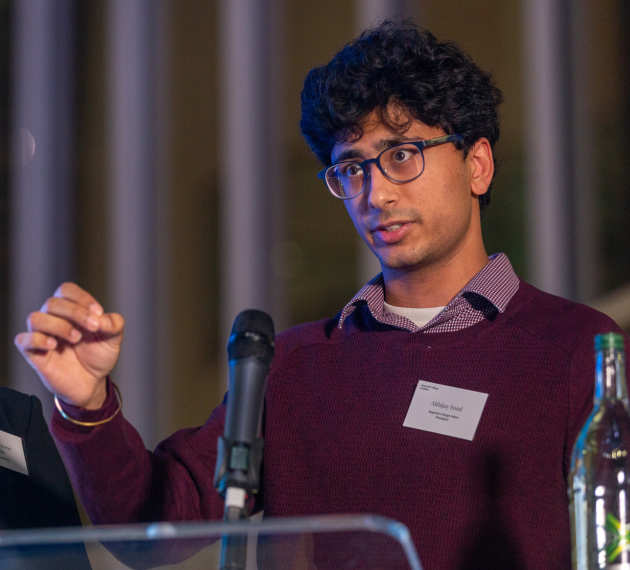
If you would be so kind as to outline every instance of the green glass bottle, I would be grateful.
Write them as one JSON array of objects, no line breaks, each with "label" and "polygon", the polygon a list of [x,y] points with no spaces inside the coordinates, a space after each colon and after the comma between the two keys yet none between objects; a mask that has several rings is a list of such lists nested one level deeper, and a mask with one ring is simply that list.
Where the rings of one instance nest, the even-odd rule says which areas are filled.
[{"label": "green glass bottle", "polygon": [[573,450],[568,490],[569,494],[572,541],[573,570],[630,570],[630,415],[625,373],[624,338],[615,332],[595,336],[596,372],[595,376],[594,408],[578,436]]}]

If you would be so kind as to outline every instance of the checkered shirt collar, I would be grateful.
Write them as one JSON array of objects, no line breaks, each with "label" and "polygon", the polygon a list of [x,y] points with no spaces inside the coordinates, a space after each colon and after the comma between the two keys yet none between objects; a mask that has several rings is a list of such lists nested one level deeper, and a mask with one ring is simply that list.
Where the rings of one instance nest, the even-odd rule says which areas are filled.
[{"label": "checkered shirt collar", "polygon": [[423,326],[419,327],[405,317],[386,312],[384,308],[384,281],[381,273],[368,282],[344,307],[339,318],[338,327],[342,329],[345,319],[361,304],[366,304],[372,316],[381,323],[413,332],[425,332],[430,333],[459,331],[488,318],[492,319],[498,313],[503,313],[508,303],[518,289],[519,280],[507,256],[503,253],[490,255],[489,261],[457,294],[440,313]]}]

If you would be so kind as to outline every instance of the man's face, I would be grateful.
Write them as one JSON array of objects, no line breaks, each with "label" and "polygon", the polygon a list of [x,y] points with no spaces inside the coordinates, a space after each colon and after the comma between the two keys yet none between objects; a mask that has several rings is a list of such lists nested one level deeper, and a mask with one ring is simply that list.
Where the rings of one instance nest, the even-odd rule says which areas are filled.
[{"label": "man's face", "polygon": [[[356,197],[345,201],[346,208],[359,234],[381,263],[383,271],[392,270],[406,271],[442,263],[454,262],[458,255],[465,255],[481,245],[478,202],[470,185],[474,167],[470,153],[465,160],[462,152],[451,143],[424,149],[425,165],[422,175],[411,182],[399,184],[386,179],[374,163],[370,165],[370,175],[363,193]],[[350,158],[361,160],[374,157],[385,148],[407,141],[417,141],[447,134],[439,127],[430,127],[414,119],[403,134],[392,130],[379,119],[377,112],[372,112],[363,124],[363,136],[355,141],[338,143],[332,148],[332,162]]]}]

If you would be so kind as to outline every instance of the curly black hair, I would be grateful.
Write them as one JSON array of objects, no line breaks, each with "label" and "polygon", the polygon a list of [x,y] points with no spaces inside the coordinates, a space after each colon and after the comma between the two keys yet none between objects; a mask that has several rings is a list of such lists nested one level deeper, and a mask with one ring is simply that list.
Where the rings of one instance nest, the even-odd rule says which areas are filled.
[{"label": "curly black hair", "polygon": [[[411,120],[416,119],[430,126],[439,126],[448,134],[457,133],[463,137],[462,147],[465,156],[472,145],[481,137],[487,138],[493,148],[499,136],[498,106],[502,101],[502,93],[493,83],[490,74],[483,71],[453,43],[438,41],[428,30],[420,29],[408,22],[385,21],[381,25],[367,30],[337,53],[327,65],[312,69],[307,75],[301,95],[302,111],[300,126],[307,143],[323,164],[330,164],[332,148],[338,142],[359,139],[362,135],[362,121],[375,109],[381,120],[395,131],[404,132],[410,125]],[[407,113],[407,120],[402,122],[386,112],[390,103],[401,106]],[[488,205],[489,192],[480,197],[480,206]]]}]

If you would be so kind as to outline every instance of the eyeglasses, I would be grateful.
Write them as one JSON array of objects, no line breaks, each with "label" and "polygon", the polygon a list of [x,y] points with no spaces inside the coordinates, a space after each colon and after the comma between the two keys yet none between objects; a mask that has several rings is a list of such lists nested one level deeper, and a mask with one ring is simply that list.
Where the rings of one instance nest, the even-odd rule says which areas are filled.
[{"label": "eyeglasses", "polygon": [[452,134],[425,140],[413,142],[408,142],[387,148],[381,152],[376,157],[361,161],[351,160],[346,160],[335,163],[319,172],[318,177],[324,180],[329,190],[335,197],[345,200],[356,197],[363,192],[370,175],[369,164],[374,163],[385,177],[393,182],[401,184],[413,181],[423,173],[425,164],[423,149],[451,142],[456,143],[463,143],[463,136]]}]

